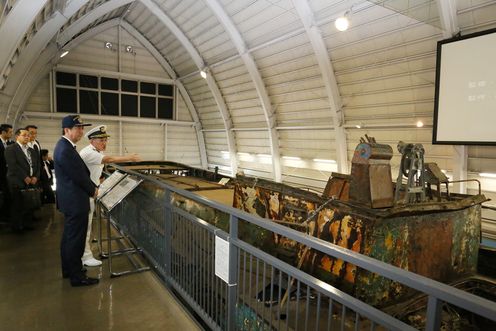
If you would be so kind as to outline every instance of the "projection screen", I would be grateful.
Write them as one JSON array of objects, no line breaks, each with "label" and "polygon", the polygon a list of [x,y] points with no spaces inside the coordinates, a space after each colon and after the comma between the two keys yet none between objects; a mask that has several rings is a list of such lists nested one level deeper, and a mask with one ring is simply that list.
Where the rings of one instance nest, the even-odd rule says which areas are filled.
[{"label": "projection screen", "polygon": [[474,145],[496,145],[496,29],[441,41],[437,44],[437,57],[436,80],[433,139],[433,144]]}]

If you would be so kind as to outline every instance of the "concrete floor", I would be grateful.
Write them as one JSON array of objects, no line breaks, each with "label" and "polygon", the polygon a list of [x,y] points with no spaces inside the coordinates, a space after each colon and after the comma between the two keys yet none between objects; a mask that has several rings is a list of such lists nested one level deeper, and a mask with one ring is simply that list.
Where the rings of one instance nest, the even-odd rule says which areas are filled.
[{"label": "concrete floor", "polygon": [[105,261],[102,267],[88,268],[87,276],[100,278],[100,283],[94,286],[75,288],[71,287],[69,281],[61,277],[59,247],[63,223],[63,216],[50,205],[44,207],[41,211],[42,220],[34,223],[34,230],[24,234],[14,234],[4,226],[0,227],[0,330],[144,330],[200,330],[199,326],[151,271],[110,279]]}]

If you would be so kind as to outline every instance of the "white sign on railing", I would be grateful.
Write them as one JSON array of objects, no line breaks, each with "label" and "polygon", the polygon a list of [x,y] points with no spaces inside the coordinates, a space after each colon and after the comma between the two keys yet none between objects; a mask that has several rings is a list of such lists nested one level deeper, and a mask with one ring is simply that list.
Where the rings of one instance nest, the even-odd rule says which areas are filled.
[{"label": "white sign on railing", "polygon": [[223,239],[218,236],[215,236],[215,275],[225,281],[223,282],[229,283],[229,242]]}]

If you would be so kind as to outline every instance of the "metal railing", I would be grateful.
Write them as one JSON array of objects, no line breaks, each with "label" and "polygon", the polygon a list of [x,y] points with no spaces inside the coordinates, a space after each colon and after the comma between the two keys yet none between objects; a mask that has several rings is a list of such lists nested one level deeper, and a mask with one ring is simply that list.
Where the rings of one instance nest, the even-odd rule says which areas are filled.
[{"label": "metal railing", "polygon": [[[173,187],[154,179],[123,168],[119,169],[145,180],[123,201],[120,214],[111,217],[145,254],[167,283],[172,286],[209,327],[220,330],[308,330],[357,330],[367,328],[371,330],[414,330],[411,326],[276,258],[238,238],[238,223],[247,222],[266,230],[296,241],[306,247],[343,260],[424,293],[428,296],[425,330],[439,330],[441,322],[442,303],[447,303],[496,322],[496,305],[491,301],[332,244],[231,207],[214,202],[190,192]],[[214,219],[202,219],[172,204],[171,194],[177,194],[211,209],[229,218],[229,234],[213,226]],[[215,236],[227,240],[229,247],[229,264],[228,281],[224,282],[215,275]]]}]

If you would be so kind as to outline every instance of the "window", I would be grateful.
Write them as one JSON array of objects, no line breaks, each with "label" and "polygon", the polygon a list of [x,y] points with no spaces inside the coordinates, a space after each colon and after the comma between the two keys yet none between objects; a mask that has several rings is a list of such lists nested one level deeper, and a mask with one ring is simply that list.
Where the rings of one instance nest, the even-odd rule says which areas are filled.
[{"label": "window", "polygon": [[142,82],[140,84],[140,93],[145,94],[151,94],[155,95],[156,93],[156,85],[152,83],[148,83]]},{"label": "window", "polygon": [[70,73],[61,72],[57,72],[56,77],[56,83],[57,85],[76,86],[76,74]]},{"label": "window", "polygon": [[163,119],[173,119],[173,101],[172,99],[164,98],[159,98],[158,101],[158,118]]},{"label": "window", "polygon": [[173,86],[171,85],[167,85],[159,84],[159,95],[164,96],[173,96]]},{"label": "window", "polygon": [[111,93],[103,92],[101,94],[101,115],[111,115],[118,116],[119,114],[119,94],[115,93]]},{"label": "window", "polygon": [[140,98],[140,117],[152,118],[156,118],[156,98],[154,97],[142,96]]},{"label": "window", "polygon": [[118,79],[103,77],[101,77],[101,85],[102,89],[111,90],[115,90],[116,92],[119,88],[119,86]]},{"label": "window", "polygon": [[99,103],[98,100],[98,92],[94,91],[84,90],[80,90],[79,93],[79,105],[80,113],[85,114],[98,114],[98,107]]},{"label": "window", "polygon": [[79,83],[80,87],[94,88],[97,89],[98,87],[98,77],[94,76],[86,75],[79,75]]},{"label": "window", "polygon": [[135,81],[125,80],[121,80],[121,90],[127,92],[137,92],[137,82]]},{"label": "window", "polygon": [[174,85],[111,77],[63,72],[54,72],[56,86],[55,90],[56,112],[90,114],[97,114],[111,116],[122,116],[164,119],[174,119]]},{"label": "window", "polygon": [[136,95],[122,94],[121,95],[121,116],[128,116],[137,117],[138,115],[138,100]]},{"label": "window", "polygon": [[57,96],[56,99],[57,106],[56,111],[58,112],[73,113],[77,113],[77,89],[57,88],[56,91]]}]

